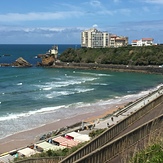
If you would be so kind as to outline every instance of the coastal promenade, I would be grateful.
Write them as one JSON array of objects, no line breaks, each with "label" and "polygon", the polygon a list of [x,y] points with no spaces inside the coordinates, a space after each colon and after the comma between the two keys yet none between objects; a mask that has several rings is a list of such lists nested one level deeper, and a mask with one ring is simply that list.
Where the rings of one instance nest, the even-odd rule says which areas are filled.
[{"label": "coastal promenade", "polygon": [[[111,126],[116,125],[116,124],[124,119],[130,115],[143,107],[148,104],[152,101],[157,98],[161,95],[163,94],[163,87],[160,87],[160,88],[152,93],[149,94],[139,99],[130,105],[120,110],[115,112],[112,116],[106,118],[101,121],[97,123],[95,128],[99,129],[108,127],[108,125]],[[160,112],[162,112],[163,110],[163,109],[159,108]],[[150,112],[150,114],[153,114],[153,112]],[[154,116],[156,116],[155,113]],[[159,115],[158,113],[157,115]]]}]

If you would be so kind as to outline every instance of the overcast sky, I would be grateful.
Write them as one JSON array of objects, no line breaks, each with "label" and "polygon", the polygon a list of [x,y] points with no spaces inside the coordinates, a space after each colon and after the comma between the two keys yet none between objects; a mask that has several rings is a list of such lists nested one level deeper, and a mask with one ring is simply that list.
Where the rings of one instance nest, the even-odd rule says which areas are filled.
[{"label": "overcast sky", "polygon": [[81,32],[82,30],[86,30],[95,27],[101,31],[106,31],[110,33],[129,37],[129,44],[134,39],[148,38],[150,37],[154,38],[154,43],[163,43],[163,0],[0,0],[0,44],[80,44]]}]

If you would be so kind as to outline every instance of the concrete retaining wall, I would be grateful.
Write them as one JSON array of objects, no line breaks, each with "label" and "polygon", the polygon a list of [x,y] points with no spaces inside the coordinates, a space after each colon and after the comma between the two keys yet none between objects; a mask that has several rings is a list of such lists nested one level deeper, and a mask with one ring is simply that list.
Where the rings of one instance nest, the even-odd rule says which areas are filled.
[{"label": "concrete retaining wall", "polygon": [[163,68],[161,68],[158,66],[140,66],[124,65],[120,65],[108,64],[104,64],[88,63],[74,63],[58,62],[60,63],[55,63],[52,67],[68,68],[72,68],[87,69],[105,69],[117,71],[123,71],[140,72],[153,73],[157,73],[162,74],[163,72]]}]

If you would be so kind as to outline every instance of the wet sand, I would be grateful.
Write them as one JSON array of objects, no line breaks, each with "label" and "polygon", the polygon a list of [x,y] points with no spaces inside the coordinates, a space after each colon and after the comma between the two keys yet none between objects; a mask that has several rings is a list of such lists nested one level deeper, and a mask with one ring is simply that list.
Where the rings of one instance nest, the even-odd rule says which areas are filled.
[{"label": "wet sand", "polygon": [[46,134],[50,132],[51,131],[53,131],[63,127],[70,126],[79,122],[86,121],[84,122],[92,123],[96,120],[114,112],[119,108],[123,108],[128,102],[124,102],[124,103],[112,105],[111,107],[109,104],[108,109],[100,110],[92,113],[88,113],[82,114],[72,118],[63,119],[59,121],[53,123],[47,124],[43,126],[33,129],[17,133],[0,140],[0,154],[14,150],[24,147],[25,147],[34,143],[37,141],[38,141],[38,137],[44,134]]}]

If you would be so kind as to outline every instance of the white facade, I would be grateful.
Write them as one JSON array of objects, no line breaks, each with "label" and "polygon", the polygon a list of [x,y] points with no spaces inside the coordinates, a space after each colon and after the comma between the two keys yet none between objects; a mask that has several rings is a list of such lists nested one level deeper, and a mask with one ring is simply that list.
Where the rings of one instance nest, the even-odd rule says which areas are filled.
[{"label": "white facade", "polygon": [[94,28],[91,28],[93,29],[83,31],[81,34],[81,45],[82,47],[93,48],[108,47],[109,43],[109,34],[106,32],[101,32]]},{"label": "white facade", "polygon": [[53,55],[55,58],[56,59],[57,59],[58,53],[58,46],[52,46],[51,50],[50,48],[49,51],[45,54],[49,55]]},{"label": "white facade", "polygon": [[155,39],[151,38],[143,38],[140,40],[133,40],[131,44],[133,45],[131,46],[150,46],[154,45],[153,40]]}]

